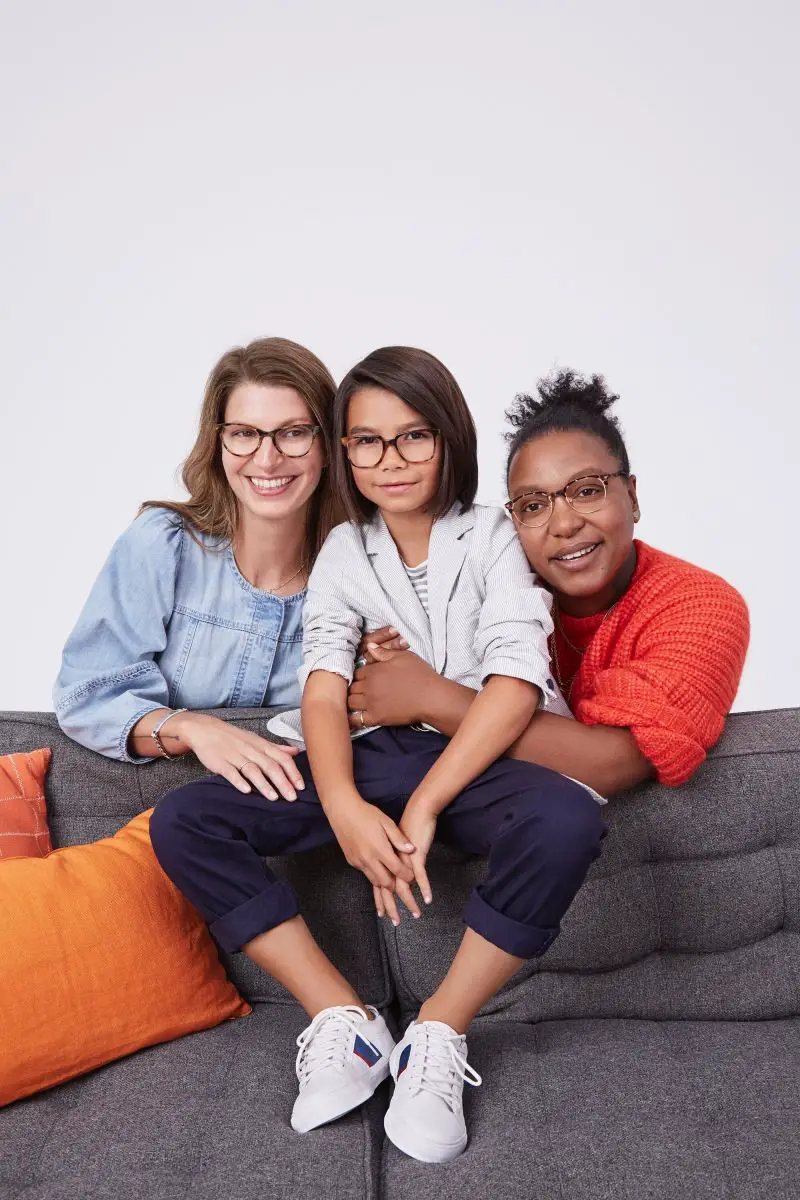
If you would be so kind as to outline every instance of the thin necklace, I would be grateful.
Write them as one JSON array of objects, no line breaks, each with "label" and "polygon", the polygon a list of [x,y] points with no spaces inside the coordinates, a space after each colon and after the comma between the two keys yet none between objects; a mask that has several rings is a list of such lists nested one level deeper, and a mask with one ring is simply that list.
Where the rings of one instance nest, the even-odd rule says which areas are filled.
[{"label": "thin necklace", "polygon": [[[569,705],[574,683],[582,665],[583,657],[591,642],[582,648],[574,645],[565,632],[561,621],[559,604],[556,600],[554,608],[555,623],[558,630],[566,643],[574,653],[578,654],[580,660],[578,666],[568,681],[563,680],[558,653],[557,638],[553,636],[553,658],[557,682]],[[592,641],[619,602],[616,600],[607,610],[592,636]]]},{"label": "thin necklace", "polygon": [[305,568],[309,559],[307,557],[292,575],[270,588],[263,589],[273,594],[281,590],[295,579]]}]

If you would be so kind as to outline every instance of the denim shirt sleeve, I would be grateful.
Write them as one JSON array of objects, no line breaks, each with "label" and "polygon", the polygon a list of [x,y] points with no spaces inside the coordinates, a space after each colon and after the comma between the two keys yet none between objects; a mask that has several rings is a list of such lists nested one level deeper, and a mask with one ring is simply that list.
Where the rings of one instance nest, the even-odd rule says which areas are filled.
[{"label": "denim shirt sleeve", "polygon": [[154,659],[167,645],[167,627],[174,608],[175,583],[184,537],[181,519],[164,509],[147,509],[117,540],[67,641],[53,695],[54,706],[60,727],[67,735],[88,748],[112,758],[143,764],[151,759],[130,754],[127,744],[131,729],[148,711],[168,705],[168,686]]}]

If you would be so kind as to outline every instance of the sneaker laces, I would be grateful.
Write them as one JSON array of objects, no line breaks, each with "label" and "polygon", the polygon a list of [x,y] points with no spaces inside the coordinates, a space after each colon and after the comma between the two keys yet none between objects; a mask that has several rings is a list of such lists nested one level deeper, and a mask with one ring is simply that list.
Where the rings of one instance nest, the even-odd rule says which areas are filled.
[{"label": "sneaker laces", "polygon": [[295,1041],[299,1048],[295,1066],[297,1077],[302,1087],[313,1072],[323,1068],[332,1067],[340,1070],[344,1068],[349,1055],[353,1035],[359,1033],[366,1018],[364,1010],[353,1005],[324,1008]]},{"label": "sneaker laces", "polygon": [[451,1031],[449,1027],[439,1022],[423,1022],[414,1028],[415,1050],[412,1055],[410,1084],[421,1091],[426,1091],[439,1097],[452,1108],[456,1078],[474,1087],[482,1085],[482,1078],[457,1048],[463,1044],[462,1036]]}]

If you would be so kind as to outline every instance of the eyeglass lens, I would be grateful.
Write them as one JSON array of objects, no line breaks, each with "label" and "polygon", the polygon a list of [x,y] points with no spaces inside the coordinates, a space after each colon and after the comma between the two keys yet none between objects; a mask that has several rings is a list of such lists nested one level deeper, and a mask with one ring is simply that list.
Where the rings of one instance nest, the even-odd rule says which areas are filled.
[{"label": "eyeglass lens", "polygon": [[[405,432],[393,440],[400,456],[409,463],[418,463],[429,461],[435,452],[436,436],[434,430],[418,429]],[[382,459],[389,443],[377,435],[358,435],[347,439],[347,452],[350,462],[357,467],[376,467]]]},{"label": "eyeglass lens", "polygon": [[[276,449],[283,455],[289,457],[299,457],[305,455],[310,449],[314,439],[314,429],[307,425],[285,427],[275,431],[273,436]],[[226,425],[222,431],[222,440],[225,447],[231,454],[238,456],[246,456],[256,452],[262,439],[262,435],[258,429],[243,425]]]},{"label": "eyeglass lens", "polygon": [[[588,514],[599,510],[605,501],[607,492],[606,484],[601,477],[583,477],[568,484],[564,491],[567,502],[578,512]],[[513,505],[514,516],[524,525],[534,527],[546,524],[552,512],[553,502],[547,493],[530,493],[518,498]]]}]

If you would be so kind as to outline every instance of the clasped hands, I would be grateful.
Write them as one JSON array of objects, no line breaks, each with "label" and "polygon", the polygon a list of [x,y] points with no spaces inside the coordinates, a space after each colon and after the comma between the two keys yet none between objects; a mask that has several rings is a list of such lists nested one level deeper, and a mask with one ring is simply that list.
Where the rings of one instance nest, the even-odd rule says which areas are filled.
[{"label": "clasped hands", "polygon": [[[346,804],[340,816],[332,820],[334,831],[349,863],[363,871],[373,886],[376,910],[380,917],[388,915],[394,925],[399,924],[398,898],[416,919],[422,913],[411,885],[415,882],[425,902],[430,904],[432,895],[425,865],[436,827],[436,816],[419,797],[411,796],[399,825],[378,809],[358,798]],[[423,718],[418,706],[426,683],[435,672],[424,660],[408,649],[408,644],[393,627],[385,627],[364,636],[357,655],[370,665],[358,667],[348,695],[349,722],[353,729],[377,725],[410,725]]]},{"label": "clasped hands", "polygon": [[356,792],[338,801],[334,811],[328,814],[333,831],[348,863],[363,872],[372,885],[376,909],[379,917],[388,915],[395,926],[399,924],[398,897],[415,918],[419,918],[421,910],[411,886],[415,882],[426,904],[432,901],[432,893],[426,869],[427,856],[435,834],[436,816],[422,798],[410,797],[399,825],[377,807],[363,800]]}]

